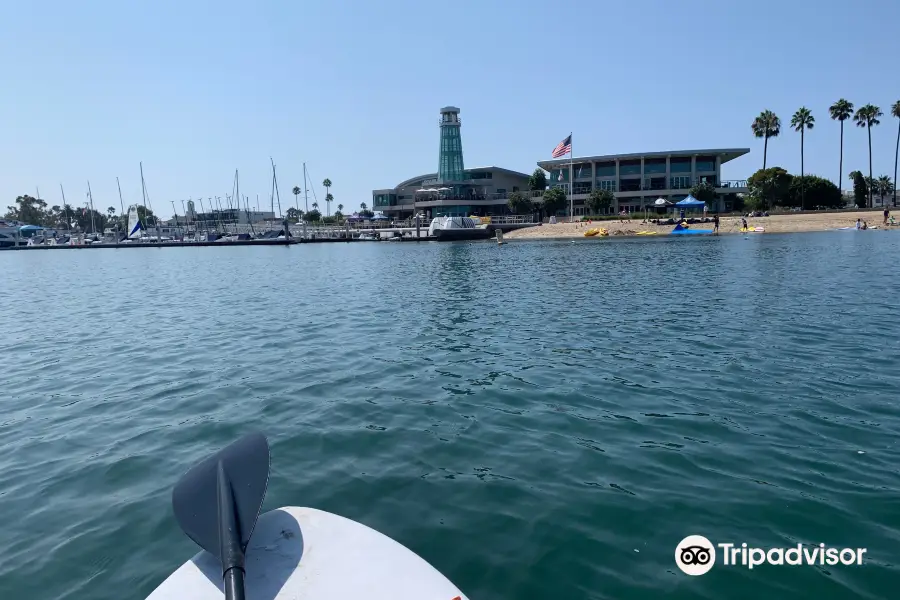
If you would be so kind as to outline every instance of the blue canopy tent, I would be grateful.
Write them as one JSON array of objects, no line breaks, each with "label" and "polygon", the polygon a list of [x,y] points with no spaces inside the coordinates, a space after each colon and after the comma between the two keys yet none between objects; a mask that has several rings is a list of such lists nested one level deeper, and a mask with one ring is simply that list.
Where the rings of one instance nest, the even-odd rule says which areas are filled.
[{"label": "blue canopy tent", "polygon": [[680,201],[675,204],[676,208],[688,210],[693,209],[701,210],[705,206],[705,202],[698,200],[691,195],[688,195],[687,197]]},{"label": "blue canopy tent", "polygon": [[[706,203],[698,200],[689,194],[686,198],[676,203],[675,206],[682,211],[682,215],[686,210],[702,210]],[[679,222],[670,234],[693,235],[711,234],[715,231],[704,229],[690,229],[686,226],[682,226]]]}]

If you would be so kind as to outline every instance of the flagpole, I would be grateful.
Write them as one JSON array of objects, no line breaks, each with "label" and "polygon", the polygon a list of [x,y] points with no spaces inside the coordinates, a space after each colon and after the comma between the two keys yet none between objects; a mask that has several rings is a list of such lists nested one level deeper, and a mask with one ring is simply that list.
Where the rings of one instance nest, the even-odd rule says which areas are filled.
[{"label": "flagpole", "polygon": [[574,222],[574,177],[573,164],[574,156],[572,138],[574,132],[570,132],[570,176],[569,180],[570,186],[570,191],[569,195],[570,203],[570,222]]}]

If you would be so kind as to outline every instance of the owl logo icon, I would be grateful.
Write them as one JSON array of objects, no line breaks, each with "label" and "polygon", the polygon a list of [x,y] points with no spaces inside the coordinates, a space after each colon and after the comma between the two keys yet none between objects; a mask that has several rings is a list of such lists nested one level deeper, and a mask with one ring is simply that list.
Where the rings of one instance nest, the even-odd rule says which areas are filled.
[{"label": "owl logo icon", "polygon": [[689,535],[676,545],[675,556],[675,561],[680,570],[688,575],[697,576],[705,574],[714,566],[716,557],[714,544],[704,536],[696,535]]}]

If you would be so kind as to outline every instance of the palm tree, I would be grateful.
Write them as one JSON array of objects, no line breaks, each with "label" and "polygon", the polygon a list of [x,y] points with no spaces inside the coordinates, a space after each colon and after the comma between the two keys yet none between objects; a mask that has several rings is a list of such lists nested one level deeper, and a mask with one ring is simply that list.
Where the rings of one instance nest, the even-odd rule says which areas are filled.
[{"label": "palm tree", "polygon": [[318,205],[317,201],[314,200],[313,204],[312,202],[312,206],[313,210],[317,210],[318,209]]},{"label": "palm tree", "polygon": [[[857,110],[854,116],[854,120],[859,127],[866,127],[868,135],[869,155],[869,178],[872,179],[872,160],[871,137],[871,126],[880,124],[878,117],[884,116],[878,106],[867,104]],[[872,190],[870,186],[868,198],[868,206],[872,208]]]},{"label": "palm tree", "polygon": [[330,203],[333,198],[330,194],[330,187],[332,186],[332,182],[329,178],[325,178],[322,185],[326,188],[326,212],[328,215],[330,208],[329,210]]},{"label": "palm tree", "polygon": [[363,201],[360,205],[361,212],[362,211],[366,211],[367,209],[367,204],[364,202]]},{"label": "palm tree", "polygon": [[116,209],[111,206],[107,208],[107,213],[110,220],[114,217],[116,213]]},{"label": "palm tree", "polygon": [[[897,182],[898,160],[898,156],[900,156],[900,123],[898,123],[898,133],[895,151],[895,164],[893,186],[893,205],[896,206],[897,202]],[[892,105],[891,111],[891,115],[900,119],[900,99]]]},{"label": "palm tree", "polygon": [[[843,173],[842,159],[843,157],[843,122],[852,116],[853,112],[853,104],[845,99],[841,98],[829,108],[831,119],[840,121],[840,151],[839,174]],[[839,183],[839,192],[842,192],[842,175],[839,175],[838,181]]]},{"label": "palm tree", "polygon": [[777,137],[780,132],[781,122],[775,113],[769,110],[764,110],[759,116],[755,118],[751,125],[752,130],[756,138],[764,138],[764,150],[763,169],[766,169],[767,147],[767,142],[770,137]]},{"label": "palm tree", "polygon": [[889,195],[895,191],[890,176],[886,175],[883,175],[874,181],[874,186],[881,197],[882,205],[884,205],[884,197]]},{"label": "palm tree", "polygon": [[804,106],[796,111],[791,120],[791,126],[795,131],[799,131],[801,135],[801,210],[805,209],[804,208],[805,191],[804,186],[804,134],[806,129],[812,129],[815,123],[815,119],[808,108]]},{"label": "palm tree", "polygon": [[298,186],[294,186],[292,190],[292,192],[295,196],[295,207],[299,208],[298,200],[298,196],[301,190]]},{"label": "palm tree", "polygon": [[338,211],[342,212],[344,207],[343,204],[338,204],[338,208],[337,206]]}]

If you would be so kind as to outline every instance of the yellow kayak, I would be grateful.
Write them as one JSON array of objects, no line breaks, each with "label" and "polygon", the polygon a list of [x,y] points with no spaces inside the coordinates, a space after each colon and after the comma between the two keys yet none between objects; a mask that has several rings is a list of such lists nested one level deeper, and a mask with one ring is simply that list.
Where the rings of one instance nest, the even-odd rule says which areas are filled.
[{"label": "yellow kayak", "polygon": [[641,236],[650,235],[655,235],[658,233],[655,231],[640,231],[635,234]]},{"label": "yellow kayak", "polygon": [[583,234],[585,237],[602,236],[608,236],[609,234],[608,230],[601,228],[593,228],[588,230]]}]

